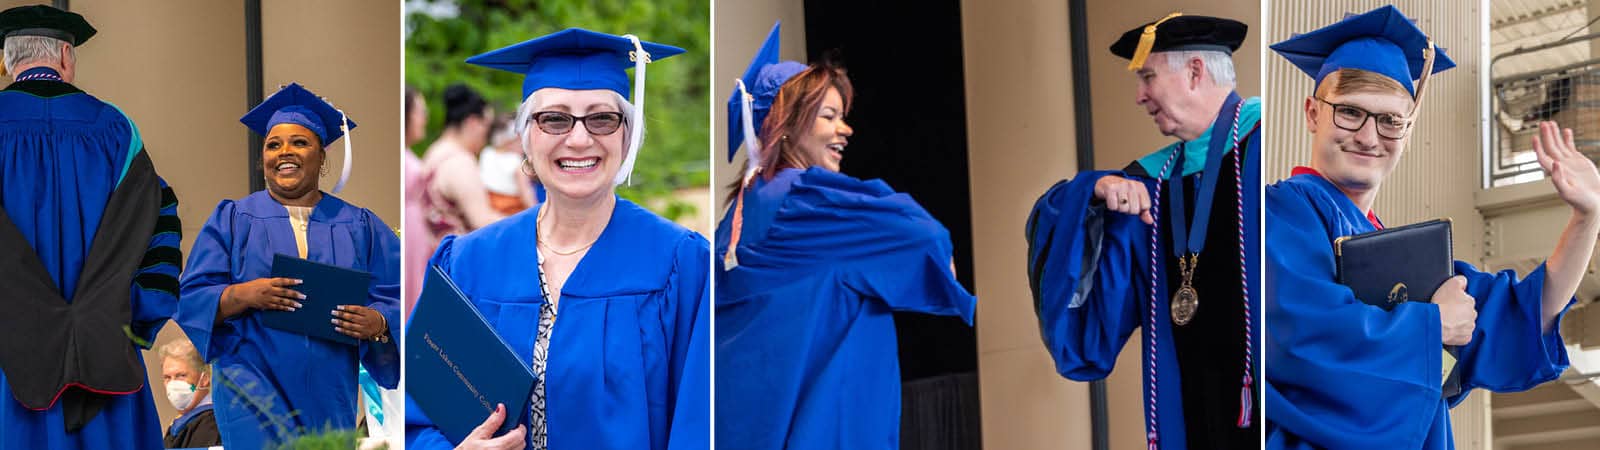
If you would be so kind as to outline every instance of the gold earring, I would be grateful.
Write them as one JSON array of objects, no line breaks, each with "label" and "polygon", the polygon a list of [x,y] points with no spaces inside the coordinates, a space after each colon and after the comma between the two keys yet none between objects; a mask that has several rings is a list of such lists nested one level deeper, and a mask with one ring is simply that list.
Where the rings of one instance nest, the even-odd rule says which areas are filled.
[{"label": "gold earring", "polygon": [[533,168],[530,161],[525,157],[520,167],[521,171],[526,175],[530,177],[534,177],[535,176]]}]

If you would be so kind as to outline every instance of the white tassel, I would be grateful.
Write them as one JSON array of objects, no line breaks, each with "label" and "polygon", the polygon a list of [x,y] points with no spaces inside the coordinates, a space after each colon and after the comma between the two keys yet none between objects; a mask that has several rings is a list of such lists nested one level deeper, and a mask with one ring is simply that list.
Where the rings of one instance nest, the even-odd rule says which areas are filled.
[{"label": "white tassel", "polygon": [[743,179],[747,182],[756,172],[762,157],[761,153],[763,149],[754,130],[752,106],[752,96],[747,92],[747,88],[742,80],[736,80],[736,86],[740,93],[742,118],[742,130],[747,151],[746,169]]},{"label": "white tassel", "polygon": [[340,177],[332,191],[336,194],[342,191],[351,174],[353,163],[351,136],[347,118],[342,110],[338,110],[341,116],[339,126],[344,138],[344,163]]},{"label": "white tassel", "polygon": [[641,144],[644,118],[645,87],[646,73],[645,66],[650,60],[650,56],[642,47],[640,40],[635,35],[622,35],[631,41],[636,50],[629,55],[635,64],[635,75],[633,101],[634,106],[633,121],[629,128],[629,143],[623,163],[614,181],[614,185],[631,184],[631,176]]}]

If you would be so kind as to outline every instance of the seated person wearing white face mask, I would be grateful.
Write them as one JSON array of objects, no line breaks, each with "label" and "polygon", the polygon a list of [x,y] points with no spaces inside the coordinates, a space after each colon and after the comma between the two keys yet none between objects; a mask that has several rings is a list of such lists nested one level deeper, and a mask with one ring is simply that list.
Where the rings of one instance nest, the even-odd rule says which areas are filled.
[{"label": "seated person wearing white face mask", "polygon": [[220,435],[213,410],[211,392],[211,376],[209,368],[200,358],[194,346],[188,340],[178,340],[160,347],[159,353],[162,359],[162,376],[166,389],[167,398],[179,414],[170,426],[164,437],[164,447],[169,448],[202,448],[221,445]]}]

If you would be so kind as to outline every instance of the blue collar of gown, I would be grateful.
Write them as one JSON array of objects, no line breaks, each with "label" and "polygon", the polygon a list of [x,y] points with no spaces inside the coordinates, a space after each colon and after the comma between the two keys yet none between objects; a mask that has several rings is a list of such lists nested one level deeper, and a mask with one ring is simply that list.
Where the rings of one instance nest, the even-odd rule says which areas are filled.
[{"label": "blue collar of gown", "polygon": [[1355,232],[1349,234],[1355,234],[1376,231],[1381,223],[1375,213],[1365,213],[1342,191],[1330,181],[1317,174],[1298,174],[1286,179],[1284,183],[1294,183],[1306,185],[1310,189],[1321,191],[1323,195],[1328,196],[1337,208],[1336,213],[1341,220],[1349,224]]},{"label": "blue collar of gown", "polygon": [[[677,240],[691,232],[619,196],[608,223],[595,242],[569,276],[562,289],[563,296],[601,298],[648,293],[661,289],[673,270],[670,264],[661,264],[677,250]],[[536,246],[531,238],[536,232],[538,212],[545,204],[540,204],[456,240],[456,245],[474,248],[474,255],[467,264],[522,264],[537,261]]]},{"label": "blue collar of gown", "polygon": [[[323,191],[322,197],[314,207],[308,221],[320,223],[339,223],[356,221],[356,217],[353,206],[339,198]],[[288,209],[272,197],[265,189],[251,194],[242,199],[238,203],[240,210],[254,217],[263,218],[288,218]]]}]

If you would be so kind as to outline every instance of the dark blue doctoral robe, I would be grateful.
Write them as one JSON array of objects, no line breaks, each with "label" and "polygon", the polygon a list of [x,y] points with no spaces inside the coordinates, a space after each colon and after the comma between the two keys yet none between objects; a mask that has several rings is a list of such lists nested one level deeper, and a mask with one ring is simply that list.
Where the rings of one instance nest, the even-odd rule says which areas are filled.
[{"label": "dark blue doctoral robe", "polygon": [[[98,237],[120,230],[102,230],[102,219],[113,206],[107,203],[124,179],[154,178],[159,211],[154,229],[135,229],[129,224],[116,224],[127,238],[149,243],[132,279],[112,281],[114,290],[126,289],[129,322],[103,325],[124,328],[136,339],[116,338],[110,345],[147,348],[177,307],[177,278],[181,262],[177,200],[169,186],[155,174],[135,124],[118,109],[64,82],[40,79],[13,83],[0,93],[0,197],[7,217],[32,250],[9,249],[7,257],[31,258],[36,256],[60,297],[72,303],[78,294],[82,274]],[[78,431],[68,431],[64,423],[62,394],[72,397],[75,386],[58,392],[47,409],[33,410],[20,403],[6,374],[0,376],[0,449],[89,449],[112,448],[141,450],[162,448],[162,432],[150,387],[141,383],[130,392],[108,393],[101,408]],[[3,338],[20,345],[34,345],[41,336],[23,335],[18,329],[7,329]],[[143,362],[134,352],[133,371],[143,375]],[[78,311],[73,314],[115,314],[107,311]],[[37,68],[18,75],[33,74],[51,69]],[[30,359],[49,360],[44,354]],[[38,324],[60,328],[65,324]]]},{"label": "dark blue doctoral robe", "polygon": [[743,449],[898,449],[901,397],[894,310],[957,316],[972,324],[976,300],[951,274],[952,246],[948,231],[908,195],[897,193],[880,180],[863,181],[821,168],[780,170],[770,181],[758,178],[745,190],[741,241],[737,244],[737,266],[728,271],[723,258],[728,250],[733,207],[717,227],[717,352],[717,439],[719,447]]},{"label": "dark blue doctoral robe", "polygon": [[[1120,171],[1089,171],[1054,186],[1037,201],[1025,231],[1029,244],[1029,277],[1041,335],[1060,375],[1079,382],[1107,378],[1127,340],[1137,331],[1140,337],[1146,435],[1159,449],[1169,450],[1255,442],[1259,433],[1238,426],[1241,414],[1249,414],[1250,426],[1259,427],[1259,384],[1250,386],[1250,404],[1245,404],[1242,381],[1247,335],[1253,347],[1261,332],[1259,250],[1259,128],[1259,98],[1243,99],[1232,93],[1207,132],[1191,142],[1169,146]],[[1170,215],[1176,213],[1170,189],[1164,189],[1156,218],[1157,235],[1152,243],[1151,228],[1135,216],[1110,211],[1093,196],[1094,184],[1109,174],[1141,182],[1154,200],[1157,183],[1199,186],[1204,173],[1217,179],[1216,198],[1207,220],[1212,220],[1194,281],[1202,301],[1187,331],[1173,325],[1169,301],[1178,285],[1179,270],[1172,252]],[[1231,149],[1235,111],[1239,111],[1240,173],[1242,187],[1244,256],[1249,295],[1246,302],[1252,319],[1245,328],[1241,302],[1239,239]],[[1169,159],[1180,179],[1158,178]],[[1251,379],[1259,378],[1261,360],[1252,353]],[[1150,436],[1151,407],[1155,407],[1154,440]],[[1185,400],[1210,402],[1210,406],[1187,405]],[[1191,342],[1180,343],[1173,337],[1186,333]],[[1192,329],[1210,320],[1210,331]],[[1178,355],[1182,346],[1198,354]],[[1176,151],[1184,151],[1182,159],[1172,157]]]},{"label": "dark blue doctoral robe", "polygon": [[[258,448],[284,442],[302,434],[357,427],[357,363],[365,366],[380,385],[393,389],[398,384],[400,360],[398,338],[384,344],[368,341],[352,346],[266,327],[254,309],[216,323],[220,295],[227,286],[270,276],[274,254],[298,255],[297,245],[286,208],[261,190],[241,199],[221,201],[196,240],[183,276],[177,320],[204,359],[213,365],[215,410],[224,445],[229,448]],[[394,232],[373,213],[325,193],[308,218],[307,260],[372,273],[366,299],[350,299],[380,312],[387,319],[391,336],[399,337],[399,241]]]}]

